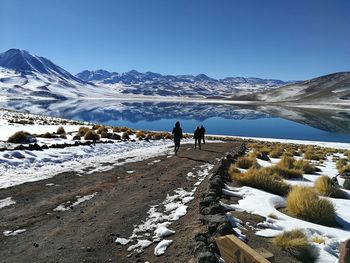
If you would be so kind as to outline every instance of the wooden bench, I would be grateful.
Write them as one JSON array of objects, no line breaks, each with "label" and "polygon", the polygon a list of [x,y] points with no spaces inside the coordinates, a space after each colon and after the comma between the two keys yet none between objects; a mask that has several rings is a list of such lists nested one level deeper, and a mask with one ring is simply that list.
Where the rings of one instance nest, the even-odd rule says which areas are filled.
[{"label": "wooden bench", "polygon": [[219,248],[221,256],[225,261],[225,263],[267,263],[274,262],[274,255],[265,249],[263,248],[259,248],[255,250],[253,249],[234,235],[228,235],[226,236],[219,237],[215,239],[215,241]]}]

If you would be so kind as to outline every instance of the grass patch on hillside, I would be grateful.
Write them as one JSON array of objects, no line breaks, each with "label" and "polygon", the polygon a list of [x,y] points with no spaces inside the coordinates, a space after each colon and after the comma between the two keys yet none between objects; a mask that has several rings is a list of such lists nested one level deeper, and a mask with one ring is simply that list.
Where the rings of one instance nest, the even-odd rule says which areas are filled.
[{"label": "grass patch on hillside", "polygon": [[329,226],[333,226],[337,225],[336,220],[335,206],[328,200],[320,198],[315,190],[309,187],[299,186],[294,186],[287,196],[287,208],[289,213],[298,218],[318,224]]},{"label": "grass patch on hillside", "polygon": [[311,247],[308,241],[306,236],[302,231],[298,230],[293,230],[291,231],[286,231],[281,234],[277,236],[272,240],[273,244],[279,247],[283,250],[288,252],[291,255],[297,258],[303,262],[314,262],[315,260],[315,256],[313,255]]},{"label": "grass patch on hillside", "polygon": [[9,137],[7,141],[11,143],[30,143],[33,137],[30,133],[23,131],[18,131]]},{"label": "grass patch on hillside", "polygon": [[288,194],[290,187],[288,184],[283,181],[281,177],[274,173],[271,173],[271,169],[265,168],[258,169],[252,168],[241,174],[237,168],[229,168],[229,176],[233,179],[241,184],[259,189],[275,194],[284,196]]},{"label": "grass patch on hillside", "polygon": [[320,176],[314,183],[314,187],[315,189],[320,195],[335,198],[346,198],[346,196],[344,192],[340,189],[332,184],[332,183],[331,179],[327,176]]}]

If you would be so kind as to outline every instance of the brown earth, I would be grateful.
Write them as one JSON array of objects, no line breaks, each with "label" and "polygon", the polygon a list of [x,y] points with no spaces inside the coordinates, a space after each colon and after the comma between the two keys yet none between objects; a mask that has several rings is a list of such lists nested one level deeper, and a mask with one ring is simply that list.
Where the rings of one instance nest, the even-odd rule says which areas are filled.
[{"label": "brown earth", "polygon": [[[0,209],[0,231],[22,229],[27,229],[24,233],[13,236],[0,235],[0,262],[153,262],[189,262],[193,260],[189,246],[197,232],[204,231],[198,220],[199,214],[199,198],[195,199],[188,204],[188,213],[169,227],[177,232],[169,238],[174,241],[163,256],[157,257],[153,254],[154,244],[139,255],[129,257],[126,248],[115,243],[117,237],[129,237],[132,233],[134,226],[140,224],[147,216],[147,212],[151,206],[161,203],[166,197],[167,193],[171,194],[176,188],[192,189],[194,181],[186,180],[187,173],[196,169],[205,163],[215,164],[229,152],[233,152],[240,147],[241,142],[228,142],[226,143],[208,143],[204,145],[201,151],[193,149],[193,145],[183,145],[178,156],[160,156],[146,160],[113,167],[112,170],[81,176],[74,172],[63,173],[49,179],[25,184],[5,189],[0,189],[0,199],[12,197],[16,204]],[[85,196],[97,192],[91,200],[82,203],[66,211],[53,211],[57,206],[68,201],[74,202],[78,196]],[[199,197],[207,186],[205,181],[198,188],[195,196]],[[126,172],[131,170],[135,172],[131,174]],[[161,162],[151,163],[157,159]],[[46,184],[54,184],[52,187]]]}]

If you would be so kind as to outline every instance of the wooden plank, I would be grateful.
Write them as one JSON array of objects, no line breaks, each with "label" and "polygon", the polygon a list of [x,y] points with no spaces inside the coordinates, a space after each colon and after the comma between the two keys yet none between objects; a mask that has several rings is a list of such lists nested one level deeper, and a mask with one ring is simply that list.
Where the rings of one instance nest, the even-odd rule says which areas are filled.
[{"label": "wooden plank", "polygon": [[262,247],[258,248],[256,248],[255,251],[257,252],[270,262],[273,263],[274,263],[274,255],[269,251]]},{"label": "wooden plank", "polygon": [[249,246],[239,239],[233,235],[228,235],[226,236],[219,237],[215,239],[215,240],[219,248],[221,256],[225,261],[225,263],[271,263],[257,252]]}]

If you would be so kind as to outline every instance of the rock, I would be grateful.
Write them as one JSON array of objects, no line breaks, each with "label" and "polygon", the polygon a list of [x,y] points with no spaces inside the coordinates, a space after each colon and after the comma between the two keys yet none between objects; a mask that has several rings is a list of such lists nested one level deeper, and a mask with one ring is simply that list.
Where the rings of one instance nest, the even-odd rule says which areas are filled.
[{"label": "rock", "polygon": [[213,255],[215,257],[212,252],[206,251],[208,252],[202,252],[198,254],[197,261],[199,263],[213,263],[212,259]]},{"label": "rock", "polygon": [[346,263],[350,262],[350,239],[349,239],[345,241],[340,243],[339,248],[339,263]]},{"label": "rock", "polygon": [[207,207],[213,203],[218,201],[219,200],[215,197],[213,196],[209,196],[204,198],[200,201],[200,206],[203,207]]},{"label": "rock", "polygon": [[213,215],[221,213],[223,211],[222,207],[218,204],[214,204],[208,207],[203,208],[201,211],[202,214],[205,215]]},{"label": "rock", "polygon": [[220,236],[228,235],[233,233],[233,232],[232,228],[228,222],[223,222],[225,223],[220,223],[217,228],[216,231],[219,235]]},{"label": "rock", "polygon": [[39,244],[37,243],[33,243],[33,246],[37,248],[39,247]]},{"label": "rock", "polygon": [[207,252],[209,252],[209,250],[207,246],[204,242],[200,241],[197,241],[194,245],[193,249],[192,251],[193,255],[197,257],[200,253]]}]

